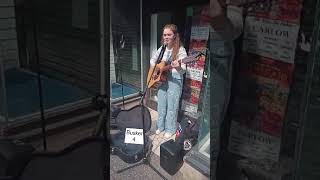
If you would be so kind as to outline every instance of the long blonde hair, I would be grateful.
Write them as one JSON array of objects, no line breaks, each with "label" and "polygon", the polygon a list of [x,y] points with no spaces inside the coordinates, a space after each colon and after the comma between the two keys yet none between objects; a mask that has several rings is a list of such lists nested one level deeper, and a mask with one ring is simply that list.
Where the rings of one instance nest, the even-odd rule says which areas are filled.
[{"label": "long blonde hair", "polygon": [[[170,29],[174,34],[175,38],[173,42],[173,46],[172,57],[173,59],[171,60],[175,60],[177,57],[180,47],[183,46],[182,42],[181,42],[179,33],[176,25],[174,24],[166,24],[163,29],[163,31],[166,29]],[[162,35],[161,38],[162,36],[161,41],[163,45],[164,41],[164,40]]]}]

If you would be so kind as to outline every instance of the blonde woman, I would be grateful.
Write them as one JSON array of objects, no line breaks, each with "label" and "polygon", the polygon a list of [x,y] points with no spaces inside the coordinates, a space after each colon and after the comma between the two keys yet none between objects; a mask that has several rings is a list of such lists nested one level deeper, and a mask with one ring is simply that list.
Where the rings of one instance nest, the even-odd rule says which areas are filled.
[{"label": "blonde woman", "polygon": [[[165,133],[165,138],[169,138],[173,136],[176,130],[176,124],[178,113],[180,98],[182,93],[183,81],[183,75],[186,69],[186,65],[177,61],[186,57],[187,55],[186,51],[182,44],[178,31],[177,26],[173,24],[168,24],[164,26],[162,36],[162,41],[163,45],[167,45],[163,55],[162,61],[166,61],[167,64],[171,64],[172,67],[167,74],[167,81],[159,86],[157,94],[158,102],[157,110],[158,114],[157,127],[156,134],[160,134],[163,130]],[[161,51],[162,47],[160,47],[150,60],[151,70],[155,65],[158,57]]]}]

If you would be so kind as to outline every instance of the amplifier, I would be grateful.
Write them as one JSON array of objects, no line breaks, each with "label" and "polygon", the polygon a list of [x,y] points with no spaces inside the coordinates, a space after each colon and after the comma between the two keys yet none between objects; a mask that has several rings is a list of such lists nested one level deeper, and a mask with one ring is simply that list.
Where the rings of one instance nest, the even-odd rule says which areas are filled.
[{"label": "amplifier", "polygon": [[183,163],[183,154],[181,146],[177,143],[176,144],[172,139],[168,141],[161,144],[160,147],[160,166],[167,172],[171,175],[174,175],[181,167]]}]

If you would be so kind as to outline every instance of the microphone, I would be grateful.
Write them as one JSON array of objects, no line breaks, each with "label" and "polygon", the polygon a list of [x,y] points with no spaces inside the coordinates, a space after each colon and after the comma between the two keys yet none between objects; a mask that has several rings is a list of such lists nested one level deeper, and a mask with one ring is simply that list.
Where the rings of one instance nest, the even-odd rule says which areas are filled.
[{"label": "microphone", "polygon": [[165,43],[163,46],[162,44],[162,48],[160,52],[160,53],[156,62],[156,64],[159,64],[161,60],[162,59],[167,45]]},{"label": "microphone", "polygon": [[123,34],[121,34],[120,41],[120,48],[123,49],[125,45],[125,39]]}]

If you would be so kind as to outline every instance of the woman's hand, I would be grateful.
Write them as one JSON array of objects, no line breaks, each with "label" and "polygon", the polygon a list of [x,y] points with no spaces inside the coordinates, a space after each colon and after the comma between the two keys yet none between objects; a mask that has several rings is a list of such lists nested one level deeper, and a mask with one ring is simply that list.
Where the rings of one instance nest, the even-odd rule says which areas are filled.
[{"label": "woman's hand", "polygon": [[181,67],[181,65],[179,61],[177,60],[173,60],[175,61],[172,61],[171,65],[173,68],[177,68]]}]

